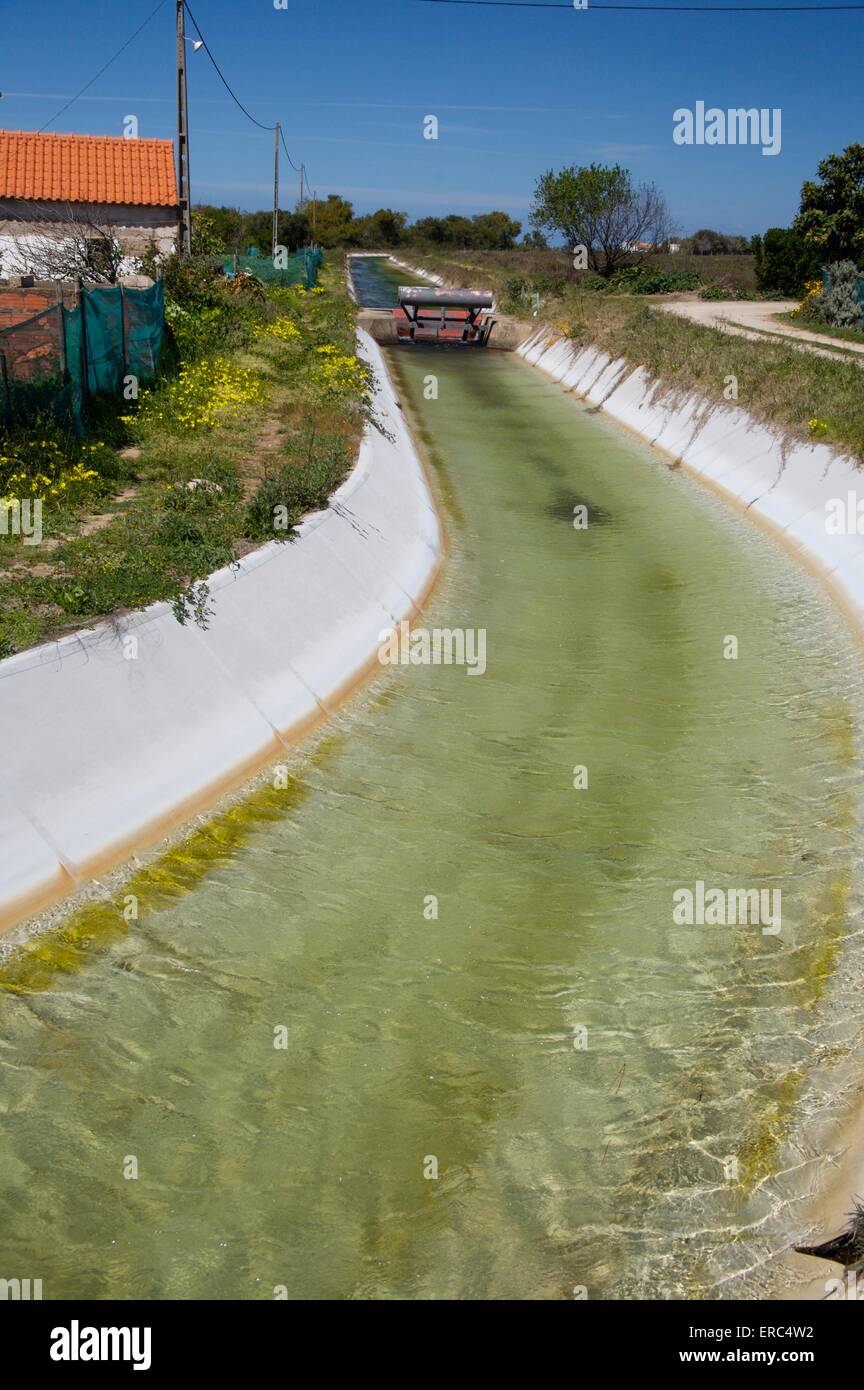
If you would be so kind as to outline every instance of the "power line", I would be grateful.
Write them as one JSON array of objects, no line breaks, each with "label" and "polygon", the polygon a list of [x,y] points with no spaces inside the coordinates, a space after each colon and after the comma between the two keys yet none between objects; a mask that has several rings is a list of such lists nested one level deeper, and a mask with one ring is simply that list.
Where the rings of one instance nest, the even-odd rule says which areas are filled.
[{"label": "power line", "polygon": [[864,3],[843,4],[761,5],[688,5],[595,3],[591,0],[586,0],[585,6],[574,5],[571,0],[420,0],[420,3],[505,7],[529,9],[573,9],[609,10],[639,12],[693,12],[709,14],[717,12],[761,13],[852,11],[864,11]]},{"label": "power line", "polygon": [[[278,123],[270,125],[265,124],[257,120],[248,110],[235,93],[216,60],[194,16],[188,3],[184,0],[184,6],[194,26],[202,45],[225,88],[237,106],[252,123],[261,129],[270,132],[276,129]],[[294,162],[289,152],[280,124],[279,126],[279,136],[287,159],[294,172],[300,173],[300,168]]]},{"label": "power line", "polygon": [[267,125],[257,120],[247,109],[234,92],[216,60],[188,4],[184,1],[184,6],[197,32],[202,45],[219,77],[234,102],[248,119],[254,124],[263,130],[273,132],[275,125]]},{"label": "power line", "polygon": [[42,133],[80,98],[117,59],[130,45],[163,7],[167,0],[159,0],[159,2],[143,22],[94,76],[41,127],[37,133]]},{"label": "power line", "polygon": [[282,145],[289,163],[294,171],[298,173],[300,172],[300,168],[294,164],[287,147],[280,124],[280,136],[282,143]]}]

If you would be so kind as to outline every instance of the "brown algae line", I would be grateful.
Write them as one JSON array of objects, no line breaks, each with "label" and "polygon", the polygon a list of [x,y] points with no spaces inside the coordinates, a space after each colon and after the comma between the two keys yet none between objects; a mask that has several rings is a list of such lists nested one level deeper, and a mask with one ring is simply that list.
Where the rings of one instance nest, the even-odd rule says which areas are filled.
[{"label": "brown algae line", "polygon": [[399,389],[399,405],[410,433],[414,441],[428,487],[435,500],[442,532],[443,556],[448,555],[448,539],[442,516],[445,509],[453,524],[461,525],[465,518],[456,498],[446,465],[435,447],[434,437],[419,418],[412,404],[398,354],[412,349],[391,348],[385,354],[392,379]]}]

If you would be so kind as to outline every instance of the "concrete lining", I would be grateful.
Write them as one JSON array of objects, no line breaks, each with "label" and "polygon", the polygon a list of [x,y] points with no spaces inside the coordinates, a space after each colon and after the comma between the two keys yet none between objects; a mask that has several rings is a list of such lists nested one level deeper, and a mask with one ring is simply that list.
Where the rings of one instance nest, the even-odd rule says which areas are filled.
[{"label": "concrete lining", "polygon": [[[718,407],[697,396],[671,398],[642,370],[611,362],[608,355],[594,348],[582,349],[541,328],[516,350],[550,377],[594,403],[608,415],[669,455],[675,462],[769,530],[822,580],[860,643],[864,634],[864,534],[830,534],[826,524],[828,503],[854,493],[864,501],[864,479],[856,460],[836,454],[825,445],[792,444],[736,406]],[[864,1113],[859,1086],[841,1129],[839,1155],[826,1162],[815,1180],[800,1236],[804,1240],[807,1225],[818,1240],[846,1226],[850,1194],[861,1191],[864,1178],[861,1155],[864,1138]],[[826,1279],[837,1274],[837,1265],[789,1254],[775,1298],[825,1299]]]},{"label": "concrete lining", "polygon": [[375,668],[381,630],[416,613],[428,596],[443,558],[444,538],[424,469],[404,421],[381,352],[367,333],[359,331],[360,352],[376,371],[374,414],[382,429],[367,426],[355,467],[324,510],[305,519],[294,542],[272,542],[209,578],[214,610],[208,629],[179,624],[167,602],[0,661],[0,723],[4,756],[0,765],[0,929],[9,927],[75,891],[83,882],[158,840],[189,816],[207,808],[305,733]]},{"label": "concrete lining", "polygon": [[864,534],[831,534],[826,526],[827,504],[858,490],[864,502],[864,479],[856,460],[838,454],[823,444],[790,444],[779,433],[753,419],[740,406],[718,406],[698,396],[672,397],[648,377],[647,373],[594,348],[581,348],[544,327],[531,335],[516,349],[522,357],[670,456],[677,463],[767,527],[823,578],[852,618],[860,636],[864,631],[864,571],[858,562],[864,555]]}]

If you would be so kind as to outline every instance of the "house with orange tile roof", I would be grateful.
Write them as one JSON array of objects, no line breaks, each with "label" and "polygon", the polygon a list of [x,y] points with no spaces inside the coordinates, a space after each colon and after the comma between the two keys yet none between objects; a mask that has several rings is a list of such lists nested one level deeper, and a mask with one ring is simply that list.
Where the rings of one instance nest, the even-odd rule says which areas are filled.
[{"label": "house with orange tile roof", "polygon": [[122,256],[120,273],[134,272],[139,257],[153,249],[164,258],[175,250],[179,240],[179,218],[173,142],[168,140],[0,130],[0,276],[43,271],[39,251],[49,239],[59,243],[71,236],[111,240]]}]

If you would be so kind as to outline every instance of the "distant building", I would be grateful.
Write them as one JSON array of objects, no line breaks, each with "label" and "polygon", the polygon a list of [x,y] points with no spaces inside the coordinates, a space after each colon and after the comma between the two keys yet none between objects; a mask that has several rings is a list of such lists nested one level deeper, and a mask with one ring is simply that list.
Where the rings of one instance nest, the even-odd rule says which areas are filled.
[{"label": "distant building", "polygon": [[652,243],[640,241],[622,243],[622,249],[626,252],[632,254],[643,254],[660,252],[677,253],[682,249],[679,242]]},{"label": "distant building", "polygon": [[41,271],[36,252],[47,237],[61,242],[72,235],[108,233],[123,253],[122,273],[135,270],[138,257],[154,248],[164,257],[175,251],[180,236],[173,142],[169,140],[40,133],[0,130],[0,276]]}]

